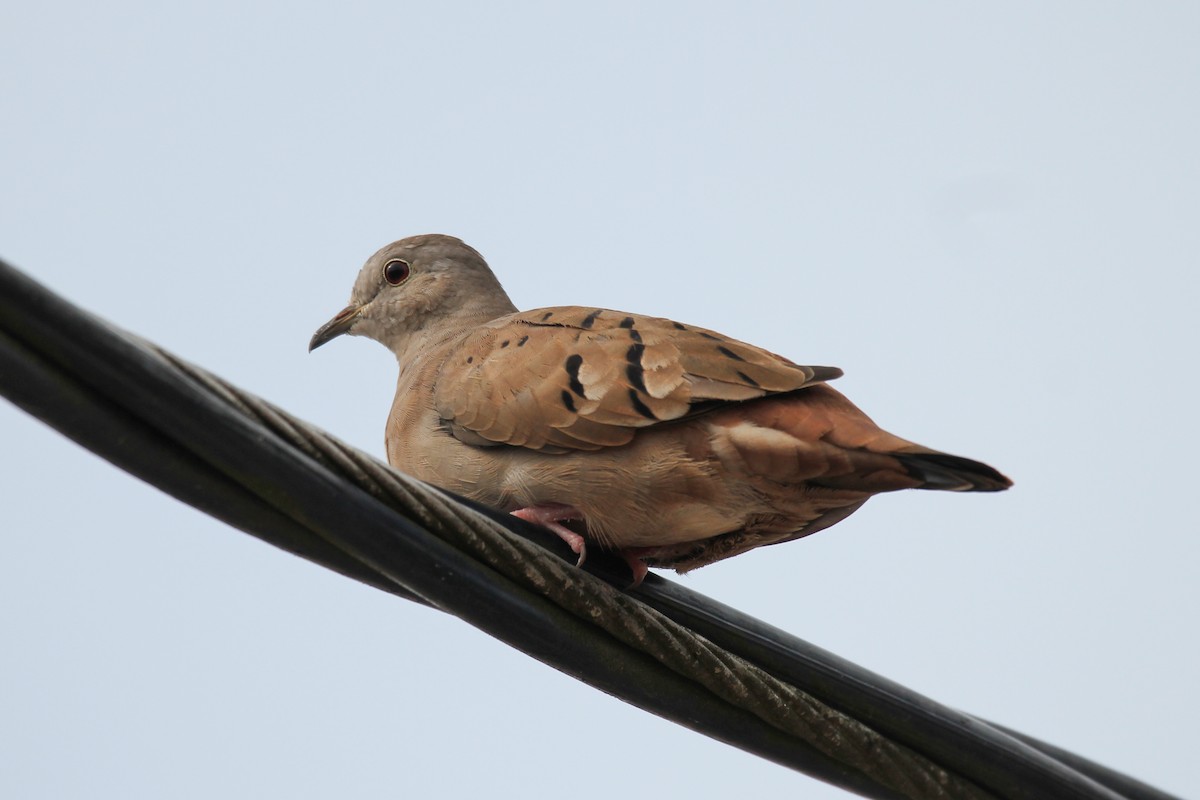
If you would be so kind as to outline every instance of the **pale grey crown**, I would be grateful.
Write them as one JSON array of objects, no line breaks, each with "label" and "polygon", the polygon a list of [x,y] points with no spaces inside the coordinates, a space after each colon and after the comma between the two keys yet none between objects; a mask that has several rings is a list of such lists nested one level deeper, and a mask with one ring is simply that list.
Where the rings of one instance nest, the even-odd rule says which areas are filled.
[{"label": "pale grey crown", "polygon": [[[438,234],[426,234],[403,239],[383,247],[368,259],[355,282],[350,305],[360,307],[359,318],[348,332],[374,339],[397,351],[406,337],[415,331],[435,327],[474,324],[512,312],[516,309],[481,255],[456,237]],[[385,279],[385,266],[397,258],[409,264],[409,276],[396,286]]]}]

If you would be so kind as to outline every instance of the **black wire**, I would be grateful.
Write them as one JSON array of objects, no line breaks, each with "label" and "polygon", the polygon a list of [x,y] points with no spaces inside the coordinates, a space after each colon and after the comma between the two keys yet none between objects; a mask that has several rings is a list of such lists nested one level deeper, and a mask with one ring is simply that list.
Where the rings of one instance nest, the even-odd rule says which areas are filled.
[{"label": "black wire", "polygon": [[[534,657],[605,692],[692,729],[866,797],[894,800],[900,797],[857,770],[833,761],[742,709],[731,706],[700,687],[506,579],[424,531],[354,486],[284,447],[276,439],[174,375],[148,351],[55,296],[0,261],[0,389],[30,413],[57,426],[65,417],[64,434],[89,429],[80,441],[107,458],[123,434],[117,414],[102,420],[81,419],[80,410],[94,405],[120,405],[143,423],[149,435],[191,449],[206,467],[288,513],[293,521],[335,542],[374,573]],[[256,536],[297,551],[294,527],[285,539],[268,526],[255,530]],[[143,462],[137,476],[158,486],[158,464]],[[76,390],[64,397],[48,391],[72,379]],[[208,488],[218,493],[228,489],[210,479]],[[239,518],[238,527],[249,526],[249,519]],[[204,505],[221,505],[210,498]]]},{"label": "black wire", "polygon": [[[139,344],[103,325],[0,262],[0,387],[15,403],[131,472],[242,530],[377,588],[441,607],[536,657],[603,690],[714,737],[869,797],[895,797],[859,773],[835,763],[751,716],[724,703],[646,658],[483,567],[290,449],[201,392]],[[1161,799],[1169,796],[1127,777],[1026,737],[1019,741],[985,723],[939,705],[785,633],[652,575],[637,595],[681,623],[1000,796]],[[554,537],[490,510],[509,527],[565,551]],[[619,583],[629,580],[624,567],[597,555],[591,566]]]},{"label": "black wire", "polygon": [[[885,734],[1003,796],[1008,797],[1048,797],[1055,783],[1069,796],[1086,796],[1092,788],[1076,779],[1083,776],[1129,800],[1177,800],[1173,795],[1051,744],[941,704],[806,641],[651,572],[633,594],[668,617]],[[628,570],[622,561],[601,552],[589,556],[588,569],[616,585],[628,580]],[[506,514],[459,497],[461,501],[505,523]],[[529,535],[543,537],[542,545],[553,548],[562,544],[559,538],[535,528]]]},{"label": "black wire", "polygon": [[1058,747],[1006,727],[991,723],[993,727],[1039,750],[1053,758],[1132,800],[1179,800],[1174,796],[1138,780]]},{"label": "black wire", "polygon": [[898,741],[1005,797],[1089,796],[1092,781],[1132,800],[1161,800],[1166,796],[1136,781],[1075,756],[1073,762],[1061,757],[1066,753],[1029,737],[1019,737],[970,715],[945,706],[755,618],[666,581],[643,584],[646,601],[680,623]]},{"label": "black wire", "polygon": [[[424,600],[344,553],[194,456],[191,452],[158,435],[140,419],[37,358],[0,329],[0,375],[4,375],[2,388],[10,401],[116,465],[182,501],[242,531],[258,536],[278,547],[378,589],[427,605]],[[262,531],[271,531],[271,536],[261,536]]]}]

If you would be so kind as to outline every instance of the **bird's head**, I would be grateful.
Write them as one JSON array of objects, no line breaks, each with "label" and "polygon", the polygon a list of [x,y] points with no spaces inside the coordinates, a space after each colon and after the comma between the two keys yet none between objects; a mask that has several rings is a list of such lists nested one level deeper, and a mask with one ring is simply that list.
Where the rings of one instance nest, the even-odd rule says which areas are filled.
[{"label": "bird's head", "polygon": [[457,238],[439,234],[429,234],[406,238],[385,246],[369,258],[358,275],[348,305],[315,332],[309,344],[310,351],[343,334],[365,336],[380,342],[398,354],[409,334],[436,325],[465,326],[513,312],[515,308],[480,254]]}]

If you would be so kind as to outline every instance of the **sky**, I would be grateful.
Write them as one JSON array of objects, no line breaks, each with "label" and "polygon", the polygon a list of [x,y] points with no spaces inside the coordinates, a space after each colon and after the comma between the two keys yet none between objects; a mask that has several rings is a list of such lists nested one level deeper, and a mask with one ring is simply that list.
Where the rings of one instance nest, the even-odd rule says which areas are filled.
[{"label": "sky", "polygon": [[[344,305],[360,264],[381,245],[410,234],[457,234],[484,253],[519,307],[578,304],[666,316],[752,342],[803,363],[841,366],[838,387],[893,433],[996,466],[1016,481],[999,496],[915,492],[879,497],[831,531],[704,568],[680,581],[942,702],[1039,737],[1184,796],[1198,796],[1200,541],[1194,516],[1200,227],[1200,7],[1187,3],[602,3],[256,3],[9,3],[0,16],[0,256],[84,308],[219,374],[379,457],[397,364],[378,344],[349,338],[306,354],[310,334]],[[122,473],[5,402],[1,404],[0,795],[25,798],[437,796],[728,796],[737,791],[836,799],[845,793],[647,714],[564,676],[448,616],[395,599],[261,544]]]}]

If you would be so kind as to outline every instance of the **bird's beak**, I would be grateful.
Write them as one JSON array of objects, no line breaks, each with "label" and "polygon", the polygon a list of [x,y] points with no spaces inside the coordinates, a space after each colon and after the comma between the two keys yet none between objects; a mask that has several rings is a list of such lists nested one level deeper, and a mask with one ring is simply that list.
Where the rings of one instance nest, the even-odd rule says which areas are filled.
[{"label": "bird's beak", "polygon": [[337,337],[348,332],[359,318],[362,312],[362,306],[350,305],[341,311],[328,322],[320,327],[314,334],[310,341],[308,348],[309,352]]}]

